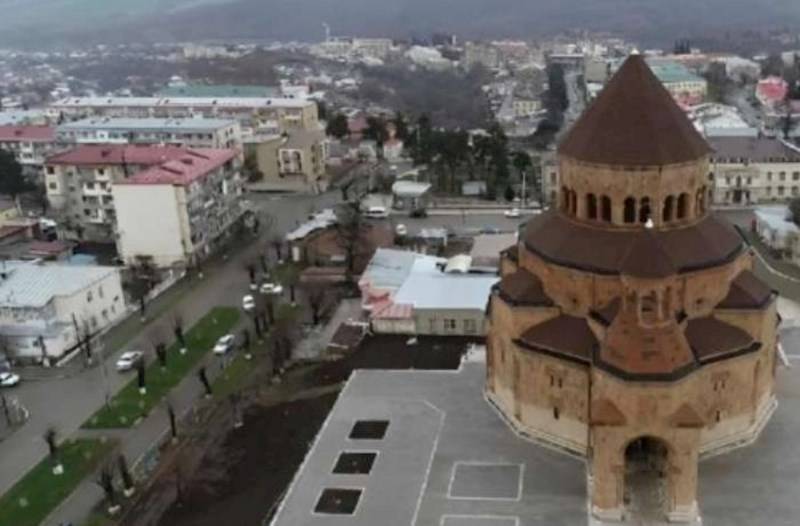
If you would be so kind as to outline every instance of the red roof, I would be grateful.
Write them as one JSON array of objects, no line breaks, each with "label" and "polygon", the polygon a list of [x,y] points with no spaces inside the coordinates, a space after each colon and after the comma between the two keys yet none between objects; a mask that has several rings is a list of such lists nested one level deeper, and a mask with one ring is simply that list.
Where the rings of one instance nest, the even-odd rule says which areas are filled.
[{"label": "red roof", "polygon": [[46,164],[73,165],[120,165],[124,164],[143,165],[153,165],[174,159],[186,154],[187,148],[174,146],[138,145],[82,145],[66,152],[49,158]]},{"label": "red roof", "polygon": [[788,85],[784,79],[772,76],[774,77],[768,77],[759,81],[756,88],[758,94],[761,99],[771,102],[779,102],[785,99],[788,89]]},{"label": "red roof", "polygon": [[0,141],[6,142],[13,141],[51,142],[55,141],[55,128],[51,126],[34,126],[2,125],[0,128]]},{"label": "red roof", "polygon": [[235,149],[221,149],[203,148],[187,150],[179,157],[146,169],[117,184],[134,185],[187,185],[193,181],[206,176],[211,172],[237,156],[239,152]]},{"label": "red roof", "polygon": [[695,161],[710,153],[710,148],[640,55],[631,55],[624,63],[597,98],[576,123],[559,146],[559,154],[578,160],[593,164],[634,166],[660,166]]}]

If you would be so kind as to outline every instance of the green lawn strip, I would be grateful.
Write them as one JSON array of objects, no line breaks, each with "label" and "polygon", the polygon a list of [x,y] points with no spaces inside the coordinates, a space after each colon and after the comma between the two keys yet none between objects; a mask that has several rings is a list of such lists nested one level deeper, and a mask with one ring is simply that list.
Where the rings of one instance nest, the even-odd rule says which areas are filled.
[{"label": "green lawn strip", "polygon": [[52,462],[48,457],[35,466],[7,492],[0,499],[0,524],[11,526],[37,526],[72,492],[85,477],[94,471],[115,445],[115,441],[96,439],[66,440],[60,447],[60,459],[65,471],[62,475],[53,475],[52,470]]},{"label": "green lawn strip", "polygon": [[162,400],[210,350],[219,337],[231,331],[239,320],[239,311],[231,307],[215,307],[186,333],[188,349],[184,355],[179,353],[179,345],[176,341],[168,350],[167,367],[163,370],[155,360],[146,369],[146,380],[147,392],[143,395],[139,393],[138,384],[135,377],[112,398],[108,405],[101,408],[82,426],[86,428],[122,428],[131,427],[138,418],[146,416],[152,408]]}]

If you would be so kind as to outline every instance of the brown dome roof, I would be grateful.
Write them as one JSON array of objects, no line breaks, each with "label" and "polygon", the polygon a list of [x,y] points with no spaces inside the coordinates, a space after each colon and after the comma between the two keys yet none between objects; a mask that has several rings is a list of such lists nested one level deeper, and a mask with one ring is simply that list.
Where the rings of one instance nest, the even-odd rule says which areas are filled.
[{"label": "brown dome roof", "polygon": [[577,160],[597,164],[645,166],[675,164],[696,160],[710,153],[710,148],[647,65],[643,57],[639,55],[631,55],[612,78],[597,98],[584,113],[559,146],[559,153]]}]

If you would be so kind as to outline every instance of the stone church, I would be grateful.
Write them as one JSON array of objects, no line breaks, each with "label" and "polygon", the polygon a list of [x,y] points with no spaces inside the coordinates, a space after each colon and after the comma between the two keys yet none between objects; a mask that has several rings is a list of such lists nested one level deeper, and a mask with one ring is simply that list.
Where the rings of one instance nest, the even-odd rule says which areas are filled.
[{"label": "stone church", "polygon": [[752,273],[753,255],[736,230],[710,210],[709,147],[639,55],[631,55],[558,147],[561,186],[552,208],[529,222],[517,245],[502,252],[501,279],[490,297],[486,395],[519,434],[586,458],[592,513],[600,520],[623,520],[643,506],[658,520],[688,522],[697,520],[698,459],[754,442],[776,407],[774,392],[777,324],[776,295]]}]

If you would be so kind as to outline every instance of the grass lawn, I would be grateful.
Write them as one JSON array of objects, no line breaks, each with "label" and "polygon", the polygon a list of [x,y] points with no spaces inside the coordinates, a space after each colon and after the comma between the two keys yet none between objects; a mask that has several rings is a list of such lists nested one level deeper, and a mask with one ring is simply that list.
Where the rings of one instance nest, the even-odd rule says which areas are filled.
[{"label": "grass lawn", "polygon": [[143,396],[139,392],[136,376],[111,399],[108,406],[101,407],[82,427],[86,428],[120,428],[131,427],[137,419],[147,415],[153,407],[161,401],[211,349],[218,338],[231,331],[239,320],[239,311],[231,307],[215,307],[186,333],[188,350],[182,356],[179,352],[179,345],[176,341],[168,349],[167,367],[163,370],[155,359],[146,369],[146,378],[147,392]]},{"label": "grass lawn", "polygon": [[49,457],[43,460],[33,468],[4,495],[0,499],[0,523],[4,526],[37,526],[76,488],[78,484],[98,466],[115,445],[115,441],[92,439],[66,440],[60,447],[60,456],[65,472],[59,476],[52,474],[52,465]]},{"label": "grass lawn", "polygon": [[220,374],[215,379],[212,384],[213,396],[218,399],[223,399],[235,392],[241,389],[247,376],[253,371],[257,357],[254,353],[252,360],[247,360],[241,351],[237,351],[236,356]]}]

